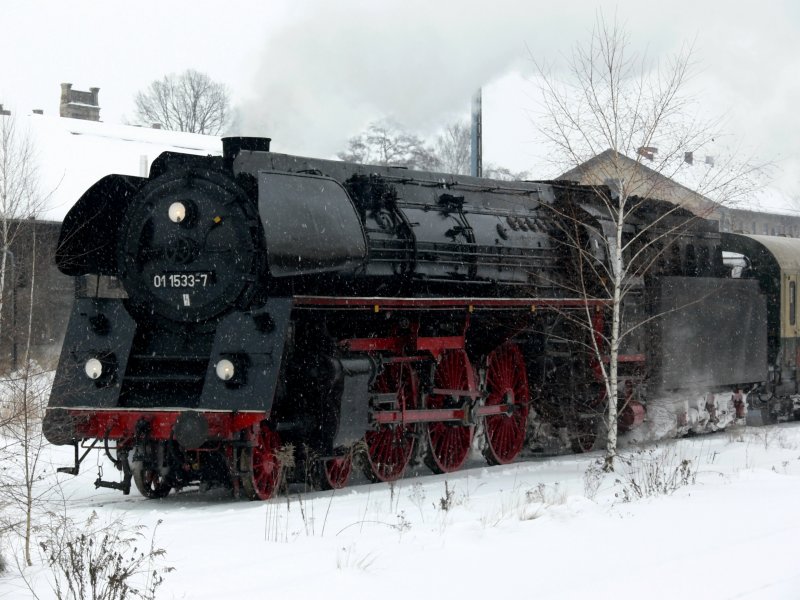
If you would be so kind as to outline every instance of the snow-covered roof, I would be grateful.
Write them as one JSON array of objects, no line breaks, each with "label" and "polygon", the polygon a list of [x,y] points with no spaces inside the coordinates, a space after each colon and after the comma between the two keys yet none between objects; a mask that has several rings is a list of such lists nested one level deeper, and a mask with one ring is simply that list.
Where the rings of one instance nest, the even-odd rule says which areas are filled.
[{"label": "snow-covered roof", "polygon": [[18,117],[17,126],[20,132],[28,131],[34,144],[40,176],[41,191],[47,198],[44,208],[36,214],[39,218],[60,221],[76,201],[93,183],[108,174],[142,175],[143,166],[148,171],[153,160],[164,151],[177,151],[205,155],[222,153],[221,139],[218,137],[43,115],[32,114]]},{"label": "snow-covered roof", "polygon": [[778,189],[771,187],[764,187],[744,196],[741,200],[731,207],[732,209],[747,211],[796,217],[800,217],[800,198],[794,197]]},{"label": "snow-covered roof", "polygon": [[674,170],[673,178],[682,185],[720,202],[729,209],[798,217],[800,213],[800,198],[793,197],[784,191],[770,185],[765,175],[757,173],[736,175],[735,170],[743,168],[725,164],[724,159],[709,163],[699,157],[691,164],[682,161]]},{"label": "snow-covered roof", "polygon": [[[660,177],[712,201],[718,202],[725,208],[730,209],[796,217],[800,217],[800,199],[770,185],[764,175],[755,171],[751,173],[728,158],[716,158],[695,152],[693,162],[686,162],[684,155],[678,152],[669,152],[665,158],[657,152],[652,159],[630,157],[622,154],[618,155],[625,163],[640,170],[648,176]],[[566,172],[560,177],[577,181],[587,172],[613,154],[612,150],[608,149],[582,164]],[[739,176],[737,170],[746,172]]]}]

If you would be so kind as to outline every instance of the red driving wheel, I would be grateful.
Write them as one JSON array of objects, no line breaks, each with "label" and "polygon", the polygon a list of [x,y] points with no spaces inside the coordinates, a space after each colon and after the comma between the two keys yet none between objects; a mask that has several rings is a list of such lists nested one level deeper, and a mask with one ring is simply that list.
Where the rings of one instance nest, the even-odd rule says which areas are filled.
[{"label": "red driving wheel", "polygon": [[[363,464],[365,475],[374,482],[386,482],[396,480],[403,476],[413,454],[417,429],[414,424],[381,424],[376,430],[367,432],[365,436],[366,450]],[[382,394],[396,393],[396,401],[393,407],[397,410],[418,408],[418,380],[414,369],[407,363],[394,363],[386,366],[374,383],[373,391]]]},{"label": "red driving wheel", "polygon": [[[426,424],[426,434],[428,445],[425,461],[429,468],[436,473],[452,472],[460,468],[466,460],[470,449],[473,431],[473,427],[456,422],[444,422],[440,421]],[[473,368],[464,350],[448,350],[442,353],[435,368],[433,387],[446,390],[475,392],[476,386]],[[451,408],[461,408],[465,403],[465,397],[454,394],[430,394],[426,399],[426,408],[434,409]]]},{"label": "red driving wheel", "polygon": [[522,449],[525,441],[527,421],[529,410],[529,390],[525,362],[517,344],[507,343],[492,351],[487,360],[486,383],[487,396],[485,406],[507,404],[513,407],[509,414],[494,415],[486,416],[484,424],[487,444],[483,453],[490,464],[506,464],[514,460]]}]

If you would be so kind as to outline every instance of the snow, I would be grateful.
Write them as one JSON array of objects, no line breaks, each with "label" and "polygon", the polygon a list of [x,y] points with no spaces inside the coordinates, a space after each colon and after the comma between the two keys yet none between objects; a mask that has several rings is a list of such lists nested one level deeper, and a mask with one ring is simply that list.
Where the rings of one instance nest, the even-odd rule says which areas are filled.
[{"label": "snow", "polygon": [[176,151],[202,155],[222,153],[221,141],[218,137],[43,115],[32,114],[18,117],[18,126],[21,131],[30,133],[34,146],[41,179],[40,190],[46,198],[45,207],[37,216],[42,219],[60,221],[79,198],[92,184],[108,174],[141,175],[143,161],[148,172],[153,160],[164,151]]},{"label": "snow", "polygon": [[[160,519],[156,543],[167,550],[165,565],[174,567],[159,592],[159,598],[330,598],[398,600],[412,598],[614,598],[795,599],[800,597],[800,565],[795,551],[800,525],[797,500],[800,495],[800,423],[758,428],[743,428],[626,450],[616,474],[602,476],[594,466],[600,454],[534,459],[508,466],[486,467],[476,457],[458,474],[412,477],[393,484],[358,484],[336,492],[293,493],[266,503],[235,500],[220,489],[203,493],[191,488],[158,501],[92,488],[97,464],[103,464],[107,478],[114,470],[99,455],[90,457],[78,478],[52,474],[54,467],[70,464],[71,452],[65,448],[49,448],[45,487],[58,480],[69,514],[81,520],[96,510],[101,519],[124,518],[128,525],[141,524],[151,530]],[[625,501],[625,489],[631,490],[629,472],[643,473],[655,464],[669,472],[690,459],[695,477],[670,493]],[[29,593],[14,573],[0,577],[0,598],[28,598]],[[26,570],[40,598],[52,598],[44,570],[37,565]]]}]

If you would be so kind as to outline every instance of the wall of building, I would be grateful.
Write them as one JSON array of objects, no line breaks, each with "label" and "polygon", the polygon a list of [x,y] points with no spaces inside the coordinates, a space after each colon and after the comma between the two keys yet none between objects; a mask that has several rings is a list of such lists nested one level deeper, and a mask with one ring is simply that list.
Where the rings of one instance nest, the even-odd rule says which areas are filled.
[{"label": "wall of building", "polygon": [[783,236],[790,237],[800,237],[800,217],[734,209],[723,209],[724,215],[721,224],[721,231],[761,235]]},{"label": "wall of building", "polygon": [[9,255],[7,265],[7,282],[3,291],[0,338],[0,370],[7,370],[23,363],[28,337],[28,323],[31,316],[31,358],[45,365],[56,359],[65,333],[74,295],[74,280],[62,274],[55,265],[54,258],[61,223],[33,220],[16,220],[11,222],[11,240],[10,250],[14,258],[13,268]]}]

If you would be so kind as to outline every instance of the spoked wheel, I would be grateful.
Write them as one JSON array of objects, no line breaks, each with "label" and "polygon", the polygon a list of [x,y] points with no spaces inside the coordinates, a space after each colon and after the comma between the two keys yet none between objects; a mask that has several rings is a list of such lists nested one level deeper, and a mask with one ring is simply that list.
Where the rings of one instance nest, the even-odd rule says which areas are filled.
[{"label": "spoked wheel", "polygon": [[486,416],[484,423],[487,444],[484,453],[488,463],[493,465],[510,463],[519,454],[525,442],[527,419],[529,411],[529,390],[525,362],[517,344],[507,343],[494,350],[487,359],[486,385],[487,397],[485,402],[486,406],[505,404],[512,404],[513,410],[509,414]]},{"label": "spoked wheel", "polygon": [[165,460],[166,449],[164,443],[154,442],[148,442],[134,448],[132,455],[131,470],[135,486],[144,498],[155,499],[166,497],[172,488],[170,469]]},{"label": "spoked wheel", "polygon": [[[428,445],[425,461],[428,467],[435,473],[443,473],[455,471],[461,467],[469,454],[473,430],[473,426],[450,422],[433,422],[426,425],[426,434]],[[466,354],[463,350],[448,350],[442,354],[435,369],[434,378],[434,388],[474,392],[476,388],[474,372]],[[426,407],[434,409],[461,407],[465,401],[463,396],[431,394],[426,398]]]},{"label": "spoked wheel", "polygon": [[348,449],[345,454],[331,458],[322,459],[316,462],[316,483],[319,488],[324,490],[339,489],[344,488],[348,483],[352,470],[352,452]]},{"label": "spoked wheel", "polygon": [[[403,476],[413,454],[417,427],[413,424],[381,424],[377,430],[365,433],[366,450],[363,465],[365,475],[374,482],[386,482],[396,480]],[[394,363],[387,366],[374,382],[373,391],[382,394],[396,393],[395,410],[414,409],[418,407],[418,380],[414,369],[407,363]]]},{"label": "spoked wheel", "polygon": [[281,444],[279,435],[264,424],[258,424],[247,434],[247,439],[252,441],[255,445],[243,449],[240,455],[240,465],[242,489],[248,498],[255,500],[266,500],[274,496],[277,492],[281,482],[281,465],[278,453]]}]

